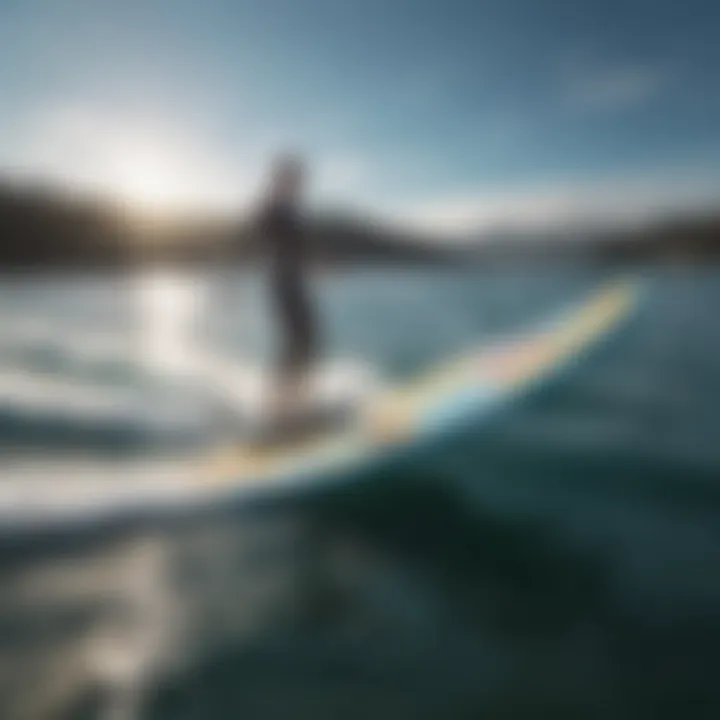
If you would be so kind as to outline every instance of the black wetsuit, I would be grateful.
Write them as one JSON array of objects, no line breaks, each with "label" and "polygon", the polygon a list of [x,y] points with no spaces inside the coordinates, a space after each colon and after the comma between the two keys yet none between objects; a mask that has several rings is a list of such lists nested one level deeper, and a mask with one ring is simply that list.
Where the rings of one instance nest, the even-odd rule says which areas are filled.
[{"label": "black wetsuit", "polygon": [[305,372],[315,358],[317,350],[317,331],[306,280],[307,248],[301,221],[297,210],[292,204],[276,202],[264,209],[260,228],[263,242],[269,253],[271,276],[271,293],[280,325],[283,345],[278,362],[278,370],[286,378]]}]

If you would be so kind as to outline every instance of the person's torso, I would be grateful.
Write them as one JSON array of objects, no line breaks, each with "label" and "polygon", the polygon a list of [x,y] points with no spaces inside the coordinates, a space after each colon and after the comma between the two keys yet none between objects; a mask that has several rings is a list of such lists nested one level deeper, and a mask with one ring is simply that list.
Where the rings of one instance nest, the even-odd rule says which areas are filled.
[{"label": "person's torso", "polygon": [[301,217],[298,208],[290,203],[281,203],[277,202],[270,205],[265,211],[262,224],[263,241],[276,268],[286,272],[294,269],[298,270],[304,258],[304,243]]}]

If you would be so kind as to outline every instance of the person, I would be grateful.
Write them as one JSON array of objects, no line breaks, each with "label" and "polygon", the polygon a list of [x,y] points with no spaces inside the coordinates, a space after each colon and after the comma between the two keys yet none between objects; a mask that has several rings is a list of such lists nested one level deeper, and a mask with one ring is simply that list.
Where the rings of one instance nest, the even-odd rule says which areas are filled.
[{"label": "person", "polygon": [[312,305],[309,287],[309,256],[307,238],[301,215],[301,206],[306,177],[305,169],[300,158],[294,155],[283,155],[276,160],[272,168],[268,193],[261,206],[257,226],[260,242],[268,257],[272,307],[278,324],[281,346],[278,356],[274,384],[269,411],[271,420],[279,423],[293,415],[302,402],[305,383],[318,354],[318,335],[316,314]]}]

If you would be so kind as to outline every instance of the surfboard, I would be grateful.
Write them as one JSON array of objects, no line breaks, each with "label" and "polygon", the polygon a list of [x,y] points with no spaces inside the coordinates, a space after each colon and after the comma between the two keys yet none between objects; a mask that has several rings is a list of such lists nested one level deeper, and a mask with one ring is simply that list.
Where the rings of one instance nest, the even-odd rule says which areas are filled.
[{"label": "surfboard", "polygon": [[626,280],[613,282],[583,301],[532,327],[463,353],[433,370],[396,387],[390,387],[370,399],[354,425],[324,432],[299,441],[260,447],[245,446],[241,443],[220,448],[211,456],[202,476],[213,485],[238,488],[249,485],[271,486],[314,479],[421,447],[463,426],[477,422],[542,382],[556,375],[620,326],[638,302],[640,285],[638,281]]},{"label": "surfboard", "polygon": [[135,467],[124,465],[107,468],[65,468],[63,478],[42,482],[26,470],[24,478],[11,482],[13,472],[7,471],[0,487],[0,530],[47,526],[59,523],[72,526],[101,521],[163,516],[210,507],[226,507],[250,498],[271,496],[278,491],[338,481],[394,458],[408,458],[459,429],[479,426],[493,417],[494,413],[561,374],[624,326],[640,303],[643,283],[636,279],[620,279],[601,287],[587,297],[536,324],[467,350],[437,367],[399,384],[378,388],[367,398],[355,422],[331,427],[296,440],[256,447],[236,440],[203,451],[201,455]]}]

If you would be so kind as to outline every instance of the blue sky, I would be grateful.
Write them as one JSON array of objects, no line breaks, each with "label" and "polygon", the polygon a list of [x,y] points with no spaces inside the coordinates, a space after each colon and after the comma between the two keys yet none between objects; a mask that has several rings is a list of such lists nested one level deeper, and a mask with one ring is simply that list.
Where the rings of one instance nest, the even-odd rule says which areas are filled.
[{"label": "blue sky", "polygon": [[297,147],[313,161],[316,194],[323,201],[354,205],[430,226],[458,231],[510,219],[531,224],[551,223],[569,214],[630,216],[654,212],[669,205],[705,204],[720,194],[720,46],[714,37],[720,24],[720,5],[709,0],[604,0],[203,0],[0,0],[0,166],[11,172],[51,177],[149,202],[228,206],[246,201],[261,182],[267,160],[277,148]]}]

